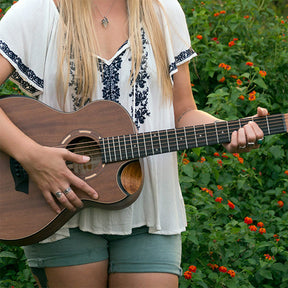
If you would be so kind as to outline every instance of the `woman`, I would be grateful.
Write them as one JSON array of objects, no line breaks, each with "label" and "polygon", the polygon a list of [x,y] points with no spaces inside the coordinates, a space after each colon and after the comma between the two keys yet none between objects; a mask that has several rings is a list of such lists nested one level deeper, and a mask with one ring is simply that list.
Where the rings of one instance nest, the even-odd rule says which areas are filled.
[{"label": "woman", "polygon": [[[77,110],[89,102],[99,99],[111,100],[121,104],[130,114],[137,128],[141,132],[215,122],[216,118],[197,109],[192,95],[188,63],[196,54],[190,46],[190,40],[183,12],[177,0],[52,0],[19,0],[4,17],[0,24],[0,84],[10,77],[27,93],[54,108],[68,112]],[[39,286],[44,287],[153,287],[178,287],[178,277],[181,273],[181,233],[186,227],[185,211],[177,176],[177,158],[175,152],[143,159],[145,177],[143,190],[136,202],[123,210],[113,211],[87,207],[77,214],[55,234],[41,243],[25,247],[25,253]],[[69,186],[75,186],[97,200],[97,187],[92,187],[77,177],[66,167],[65,162],[88,163],[89,158],[62,149],[41,146],[21,132],[0,109],[0,149],[19,161],[42,192],[43,196],[52,209],[59,213],[60,209],[53,195],[65,207],[74,211],[82,207],[82,203]],[[246,152],[258,147],[257,140],[263,138],[263,131],[253,122],[249,122],[245,127],[233,132],[230,143],[224,145],[229,152]],[[266,109],[258,108],[258,116],[268,115]]]}]

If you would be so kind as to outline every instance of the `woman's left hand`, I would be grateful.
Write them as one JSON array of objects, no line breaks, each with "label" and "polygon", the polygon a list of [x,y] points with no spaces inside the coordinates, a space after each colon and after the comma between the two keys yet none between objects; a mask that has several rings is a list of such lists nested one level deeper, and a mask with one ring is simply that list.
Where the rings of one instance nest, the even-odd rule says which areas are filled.
[{"label": "woman's left hand", "polygon": [[[227,150],[228,152],[233,153],[239,153],[248,152],[252,150],[253,149],[259,148],[260,144],[259,144],[258,140],[263,140],[264,136],[264,133],[256,123],[252,121],[249,121],[246,125],[238,130],[233,132],[231,138],[231,142],[223,145]],[[257,114],[254,116],[259,117],[266,116],[268,115],[268,111],[264,108],[258,107],[257,110]]]}]

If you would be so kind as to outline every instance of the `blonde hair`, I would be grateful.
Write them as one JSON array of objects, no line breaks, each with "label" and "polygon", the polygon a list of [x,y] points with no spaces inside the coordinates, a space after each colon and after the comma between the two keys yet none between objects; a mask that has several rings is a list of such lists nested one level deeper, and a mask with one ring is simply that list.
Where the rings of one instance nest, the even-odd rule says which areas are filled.
[{"label": "blonde hair", "polygon": [[[58,38],[59,42],[58,53],[58,72],[57,81],[58,101],[61,108],[64,109],[66,101],[67,93],[70,81],[73,80],[73,84],[77,86],[77,94],[81,99],[81,106],[92,98],[96,83],[98,62],[96,57],[98,49],[97,38],[94,27],[92,4],[92,0],[61,0],[59,7],[60,14]],[[129,40],[131,44],[132,62],[130,80],[132,85],[135,84],[141,65],[143,50],[143,45],[140,31],[142,26],[143,27],[152,46],[157,68],[157,73],[159,84],[161,88],[165,99],[172,100],[172,85],[170,79],[168,58],[163,34],[162,23],[159,22],[159,16],[154,8],[158,6],[161,10],[162,7],[158,0],[127,0],[129,20]],[[73,79],[71,79],[70,72],[73,68]]]}]

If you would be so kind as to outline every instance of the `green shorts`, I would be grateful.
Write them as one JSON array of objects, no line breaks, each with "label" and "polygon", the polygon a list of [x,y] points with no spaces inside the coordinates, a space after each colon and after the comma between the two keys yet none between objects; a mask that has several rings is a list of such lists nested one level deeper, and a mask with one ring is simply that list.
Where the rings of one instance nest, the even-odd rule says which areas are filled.
[{"label": "green shorts", "polygon": [[155,272],[176,274],[180,276],[182,272],[180,265],[181,261],[181,235],[164,235],[148,234],[148,227],[134,228],[131,235],[96,235],[88,232],[84,232],[76,228],[70,229],[70,237],[50,243],[40,244],[36,244],[24,247],[25,254],[28,260],[28,264],[32,269],[33,272],[37,271],[43,274],[43,270],[37,268],[69,266],[86,264],[105,260],[109,259],[109,273],[124,273]]}]

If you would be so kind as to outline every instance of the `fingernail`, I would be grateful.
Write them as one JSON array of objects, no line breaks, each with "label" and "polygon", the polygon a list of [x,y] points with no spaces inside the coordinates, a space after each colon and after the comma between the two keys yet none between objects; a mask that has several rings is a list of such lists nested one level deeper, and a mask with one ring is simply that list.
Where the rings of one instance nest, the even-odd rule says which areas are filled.
[{"label": "fingernail", "polygon": [[90,157],[88,156],[83,156],[83,160],[86,161],[90,161]]},{"label": "fingernail", "polygon": [[92,199],[98,199],[99,197],[97,193],[96,193],[95,194],[94,193],[92,197],[94,198]]}]

